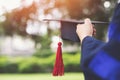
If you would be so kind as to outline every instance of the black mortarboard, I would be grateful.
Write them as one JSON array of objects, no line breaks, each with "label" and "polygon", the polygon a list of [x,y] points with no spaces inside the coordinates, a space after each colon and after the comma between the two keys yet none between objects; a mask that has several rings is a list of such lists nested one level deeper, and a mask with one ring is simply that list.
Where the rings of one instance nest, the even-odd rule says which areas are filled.
[{"label": "black mortarboard", "polygon": [[[44,19],[44,21],[59,21],[61,24],[60,33],[61,31],[61,38],[65,40],[69,40],[75,42],[79,42],[80,41],[78,36],[76,32],[76,25],[79,24],[85,23],[83,22],[85,21],[71,20],[55,19]],[[95,21],[91,21],[93,25],[94,24],[108,24],[108,22]]]}]

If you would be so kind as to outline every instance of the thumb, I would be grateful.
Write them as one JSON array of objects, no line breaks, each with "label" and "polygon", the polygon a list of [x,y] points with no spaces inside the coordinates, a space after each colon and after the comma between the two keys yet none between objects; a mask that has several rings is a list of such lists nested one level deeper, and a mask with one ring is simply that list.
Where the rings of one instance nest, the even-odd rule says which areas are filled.
[{"label": "thumb", "polygon": [[91,20],[88,18],[87,18],[84,20],[85,24],[91,25]]}]

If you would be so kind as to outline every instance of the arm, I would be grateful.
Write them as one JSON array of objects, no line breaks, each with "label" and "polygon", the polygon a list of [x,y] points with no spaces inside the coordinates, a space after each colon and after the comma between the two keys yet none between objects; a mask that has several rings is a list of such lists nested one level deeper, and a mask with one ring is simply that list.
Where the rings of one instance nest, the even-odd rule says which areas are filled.
[{"label": "arm", "polygon": [[92,37],[93,33],[95,34],[96,32],[96,30],[94,29],[92,24],[91,23],[90,19],[85,19],[85,23],[83,24],[78,24],[77,26],[77,30],[76,31],[81,41],[82,45],[81,50],[82,48],[81,52],[82,50],[82,54],[80,55],[82,55],[81,60],[81,67],[84,68],[88,66],[86,65],[90,60],[96,53],[94,52],[97,51],[99,49],[101,49],[99,48],[105,44],[105,43],[101,41],[97,40],[96,39]]},{"label": "arm", "polygon": [[96,54],[97,51],[101,48],[102,48],[103,45],[105,45],[105,43],[95,39],[95,38],[92,37],[93,33],[96,34],[94,33],[95,31],[92,25],[90,20],[89,19],[85,19],[85,23],[83,24],[81,24],[77,25],[77,30],[76,31],[79,37],[82,44],[81,49],[82,47],[82,51],[81,54],[82,52],[81,57],[81,67],[83,71],[85,78],[85,80],[101,80],[101,78],[96,75],[97,74],[92,73],[90,69],[89,70],[88,65],[91,61],[91,59],[93,59]]},{"label": "arm", "polygon": [[93,26],[90,19],[85,19],[84,22],[84,24],[78,24],[77,27],[76,31],[80,40],[81,40],[81,44],[83,40],[86,36],[91,36],[92,37],[94,30]]}]

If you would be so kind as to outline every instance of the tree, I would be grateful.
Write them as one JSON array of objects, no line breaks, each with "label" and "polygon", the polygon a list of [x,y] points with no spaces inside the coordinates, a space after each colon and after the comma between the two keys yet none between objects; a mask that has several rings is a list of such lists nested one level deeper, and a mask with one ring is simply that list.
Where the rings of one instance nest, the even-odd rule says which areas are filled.
[{"label": "tree", "polygon": [[36,3],[32,3],[34,4],[29,5],[31,6],[20,8],[15,9],[11,12],[6,12],[3,16],[7,17],[6,18],[6,20],[0,24],[2,24],[3,31],[4,29],[4,34],[6,35],[10,35],[11,36],[15,33],[23,36],[27,35],[26,30],[27,22],[28,20],[32,20],[31,16],[29,15],[34,14],[35,14],[37,10]]}]

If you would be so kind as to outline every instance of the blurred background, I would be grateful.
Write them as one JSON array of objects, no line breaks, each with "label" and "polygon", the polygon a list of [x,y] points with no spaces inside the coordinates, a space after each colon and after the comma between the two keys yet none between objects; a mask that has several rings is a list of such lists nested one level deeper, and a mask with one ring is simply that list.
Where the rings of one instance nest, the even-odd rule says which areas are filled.
[{"label": "blurred background", "polygon": [[[0,74],[5,73],[9,74],[14,73],[51,73],[52,71],[55,59],[55,55],[58,41],[61,40],[63,43],[63,59],[65,67],[65,72],[70,72],[72,73],[81,72],[80,65],[80,43],[71,42],[69,41],[65,41],[59,38],[60,33],[59,28],[60,30],[60,23],[58,22],[43,22],[42,20],[46,18],[49,19],[69,19],[82,20],[85,18],[89,18],[93,20],[104,21],[109,22],[111,19],[116,2],[116,0],[0,0]],[[97,35],[94,37],[100,40],[105,41],[107,40],[107,33],[108,25],[94,25],[97,30]]]}]

